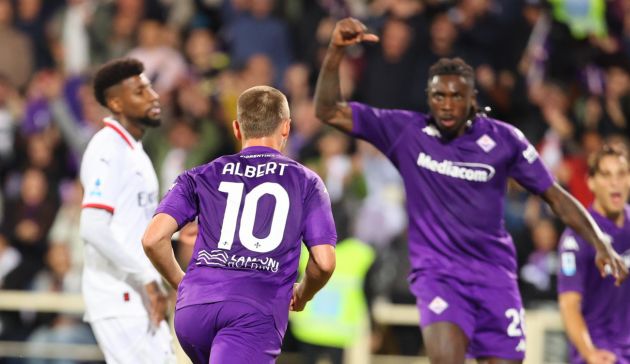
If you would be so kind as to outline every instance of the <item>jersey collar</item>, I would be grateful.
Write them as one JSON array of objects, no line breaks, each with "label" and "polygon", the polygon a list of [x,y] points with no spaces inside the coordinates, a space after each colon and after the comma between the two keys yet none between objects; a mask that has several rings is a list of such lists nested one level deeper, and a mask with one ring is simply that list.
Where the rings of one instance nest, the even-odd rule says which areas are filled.
[{"label": "jersey collar", "polygon": [[135,140],[127,130],[116,120],[110,117],[106,117],[103,121],[106,127],[108,127],[112,129],[123,138],[124,141],[128,144],[131,149],[135,149],[134,145],[136,144]]}]

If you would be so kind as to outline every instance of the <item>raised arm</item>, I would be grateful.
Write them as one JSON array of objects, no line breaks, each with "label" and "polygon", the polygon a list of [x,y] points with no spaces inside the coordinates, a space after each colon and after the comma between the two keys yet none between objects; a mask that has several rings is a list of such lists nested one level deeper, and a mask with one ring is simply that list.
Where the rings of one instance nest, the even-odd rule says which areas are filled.
[{"label": "raised arm", "polygon": [[612,274],[616,280],[615,284],[619,285],[628,277],[628,269],[622,259],[614,250],[611,245],[610,239],[603,233],[585,209],[566,191],[556,183],[541,195],[543,199],[547,202],[559,218],[581,236],[595,248],[596,252],[596,264],[603,278],[608,274]]},{"label": "raised arm", "polygon": [[380,39],[374,34],[366,33],[367,29],[365,25],[356,19],[352,18],[346,18],[337,22],[332,34],[330,43],[322,65],[320,71],[314,95],[316,112],[316,116],[322,121],[343,131],[348,132],[352,131],[352,112],[350,108],[341,97],[339,73],[339,67],[344,55],[345,49],[347,46],[359,43],[363,41],[376,42]]}]

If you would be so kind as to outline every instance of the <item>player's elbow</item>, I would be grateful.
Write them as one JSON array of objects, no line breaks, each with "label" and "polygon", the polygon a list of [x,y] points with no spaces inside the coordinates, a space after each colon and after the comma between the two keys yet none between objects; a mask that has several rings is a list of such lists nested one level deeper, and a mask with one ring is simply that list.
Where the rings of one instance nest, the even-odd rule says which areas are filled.
[{"label": "player's elbow", "polygon": [[311,249],[311,256],[321,275],[329,277],[333,274],[336,266],[336,256],[334,247],[328,244],[324,245],[317,246]]},{"label": "player's elbow", "polygon": [[159,245],[162,238],[161,234],[157,233],[152,227],[153,226],[149,225],[142,238],[142,245],[145,253],[149,254],[156,249]]},{"label": "player's elbow", "polygon": [[321,121],[327,124],[331,124],[335,116],[335,109],[321,104],[316,103],[315,112],[316,117]]}]

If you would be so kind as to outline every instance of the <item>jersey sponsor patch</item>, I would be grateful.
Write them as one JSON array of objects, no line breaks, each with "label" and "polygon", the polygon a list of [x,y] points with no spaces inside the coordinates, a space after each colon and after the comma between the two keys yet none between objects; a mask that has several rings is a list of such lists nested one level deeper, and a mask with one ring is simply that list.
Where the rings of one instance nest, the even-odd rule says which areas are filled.
[{"label": "jersey sponsor patch", "polygon": [[576,271],[576,263],[575,254],[572,252],[563,252],[561,256],[561,265],[562,271],[565,276],[571,276],[575,275]]},{"label": "jersey sponsor patch", "polygon": [[529,164],[531,164],[538,158],[538,154],[534,146],[530,144],[529,144],[527,148],[524,150],[522,154]]},{"label": "jersey sponsor patch", "polygon": [[478,146],[487,153],[491,151],[496,146],[496,142],[490,137],[487,134],[483,134],[476,142]]},{"label": "jersey sponsor patch", "polygon": [[92,186],[92,187],[89,192],[88,195],[92,197],[102,197],[102,189],[101,191],[102,182],[100,178],[97,178]]},{"label": "jersey sponsor patch", "polygon": [[462,162],[446,160],[439,162],[435,160],[429,155],[422,152],[418,155],[417,164],[420,167],[442,175],[473,182],[487,182],[495,175],[495,168],[486,164],[480,163]]},{"label": "jersey sponsor patch", "polygon": [[429,309],[435,313],[439,315],[447,309],[449,305],[446,301],[439,296],[436,296],[431,302],[428,306]]},{"label": "jersey sponsor patch", "polygon": [[564,238],[561,244],[562,244],[562,248],[565,250],[570,250],[579,251],[579,246],[575,238],[574,237],[569,235]]}]

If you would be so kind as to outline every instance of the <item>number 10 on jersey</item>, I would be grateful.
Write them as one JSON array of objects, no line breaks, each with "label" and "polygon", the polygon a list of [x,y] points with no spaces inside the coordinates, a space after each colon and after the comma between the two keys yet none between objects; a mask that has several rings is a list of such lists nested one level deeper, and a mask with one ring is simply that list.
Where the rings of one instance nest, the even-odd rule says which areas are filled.
[{"label": "number 10 on jersey", "polygon": [[[243,198],[244,182],[228,182],[222,181],[219,186],[218,190],[227,194],[226,208],[221,229],[221,233],[218,248],[226,250],[230,250],[233,244],[236,230],[237,220],[240,216],[239,240],[244,247],[252,251],[262,253],[270,252],[278,247],[283,240],[290,204],[288,193],[280,184],[272,182],[265,182],[253,188],[250,192],[246,193],[242,211],[240,211],[241,202]],[[264,237],[255,237],[253,231],[259,199],[265,195],[272,195],[276,200],[268,236]]]}]

